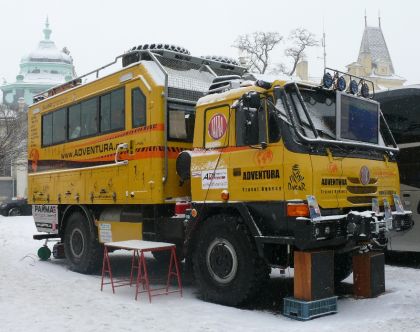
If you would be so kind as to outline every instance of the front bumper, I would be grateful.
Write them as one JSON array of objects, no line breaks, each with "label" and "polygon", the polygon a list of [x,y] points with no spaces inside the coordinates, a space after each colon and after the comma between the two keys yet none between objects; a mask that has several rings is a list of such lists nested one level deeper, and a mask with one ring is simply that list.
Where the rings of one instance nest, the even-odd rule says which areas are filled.
[{"label": "front bumper", "polygon": [[389,233],[404,231],[411,229],[414,224],[411,211],[394,212],[389,216],[385,217],[384,213],[377,213],[373,211],[367,211],[361,212],[355,211],[351,211],[345,215],[335,215],[313,218],[306,218],[300,217],[296,219],[295,236],[295,246],[301,250],[342,245],[346,243],[350,240],[357,244],[372,244],[383,248],[387,244]]}]

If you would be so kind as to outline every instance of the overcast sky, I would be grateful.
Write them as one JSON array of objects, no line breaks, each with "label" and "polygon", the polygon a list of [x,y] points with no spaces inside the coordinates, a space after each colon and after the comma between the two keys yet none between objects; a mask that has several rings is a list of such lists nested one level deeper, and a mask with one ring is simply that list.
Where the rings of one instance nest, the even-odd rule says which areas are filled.
[{"label": "overcast sky", "polygon": [[[420,83],[420,45],[418,38],[420,27],[420,1],[363,0],[341,1],[302,0],[294,1],[269,0],[263,1],[237,0],[172,0],[168,1],[112,0],[73,0],[69,1],[37,0],[0,0],[0,79],[4,77],[9,82],[14,81],[19,71],[19,64],[21,57],[32,51],[43,37],[42,28],[48,15],[52,32],[51,38],[61,50],[65,45],[71,52],[78,76],[113,60],[118,55],[135,45],[153,42],[163,42],[175,44],[185,47],[194,55],[222,55],[237,57],[239,52],[231,46],[238,35],[261,31],[275,31],[287,37],[290,31],[298,26],[306,28],[321,38],[324,26],[326,34],[327,54],[327,66],[344,71],[346,65],[356,61],[364,27],[364,14],[366,9],[369,26],[378,26],[378,10],[382,19],[382,27],[395,69],[396,74],[406,78],[409,84]],[[321,76],[323,66],[322,47],[307,52],[310,76]],[[272,63],[283,62],[290,65],[283,56],[284,44],[279,46]]]}]

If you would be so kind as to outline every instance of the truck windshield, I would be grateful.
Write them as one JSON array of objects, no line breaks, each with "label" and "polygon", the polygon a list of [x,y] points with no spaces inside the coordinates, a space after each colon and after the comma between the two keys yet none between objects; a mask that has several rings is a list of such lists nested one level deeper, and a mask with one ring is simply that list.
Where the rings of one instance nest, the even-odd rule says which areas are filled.
[{"label": "truck windshield", "polygon": [[[301,87],[300,92],[304,101],[310,117],[317,132],[320,137],[328,139],[336,139],[336,94],[334,91],[324,90],[316,90],[302,89]],[[300,126],[301,133],[310,138],[314,138],[314,133],[312,130],[296,92],[292,92],[291,97],[295,111],[296,109],[297,116]]]},{"label": "truck windshield", "polygon": [[298,92],[294,89],[288,93],[289,101],[292,107],[297,129],[300,133],[308,138],[315,138],[314,128],[319,138],[330,140],[344,141],[352,141],[390,147],[394,146],[392,134],[386,130],[386,126],[383,120],[380,116],[380,112],[378,104],[370,100],[345,94],[340,95],[341,102],[337,105],[337,92],[335,91],[314,88],[300,87],[299,90],[310,119],[306,116],[305,111],[299,98]]}]

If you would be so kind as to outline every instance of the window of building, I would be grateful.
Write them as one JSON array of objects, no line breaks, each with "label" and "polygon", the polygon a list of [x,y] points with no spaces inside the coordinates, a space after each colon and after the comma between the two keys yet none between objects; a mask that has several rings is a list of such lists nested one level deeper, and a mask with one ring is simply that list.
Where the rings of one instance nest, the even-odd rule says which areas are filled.
[{"label": "window of building", "polygon": [[146,98],[145,96],[139,88],[136,88],[132,90],[132,127],[135,128],[146,125]]},{"label": "window of building", "polygon": [[0,167],[0,177],[10,177],[11,175],[11,169],[12,163],[11,165],[11,160],[7,158],[5,158],[5,160],[1,163],[2,165],[2,167]]},{"label": "window of building", "polygon": [[173,103],[168,103],[168,115],[169,119],[168,124],[168,139],[171,140],[190,142],[194,141],[193,140],[195,117],[195,111],[192,105],[179,104]]},{"label": "window of building", "polygon": [[52,113],[52,119],[53,117],[52,126],[52,143],[54,144],[64,142],[66,139],[66,109],[64,108],[59,110]]},{"label": "window of building", "polygon": [[43,146],[47,146],[52,144],[52,129],[53,117],[52,113],[48,113],[50,114],[47,114],[42,117],[42,144]]}]

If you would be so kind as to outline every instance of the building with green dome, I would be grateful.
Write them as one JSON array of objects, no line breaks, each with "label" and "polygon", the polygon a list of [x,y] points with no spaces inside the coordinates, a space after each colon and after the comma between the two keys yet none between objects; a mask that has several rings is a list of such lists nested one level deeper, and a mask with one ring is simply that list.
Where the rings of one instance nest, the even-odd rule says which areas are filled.
[{"label": "building with green dome", "polygon": [[57,85],[64,83],[76,77],[72,58],[67,48],[58,49],[55,44],[50,38],[52,31],[49,27],[48,17],[45,23],[45,28],[43,29],[44,39],[39,42],[37,48],[21,59],[20,66],[20,72],[16,77],[16,81],[12,83],[6,83],[0,87],[3,93],[3,102],[13,108],[17,108],[19,99],[22,97],[26,105],[32,104],[32,97],[37,94]]},{"label": "building with green dome", "polygon": [[[37,48],[21,59],[20,66],[20,72],[16,77],[16,81],[12,83],[5,82],[0,88],[3,96],[1,102],[6,105],[7,109],[14,110],[18,112],[24,112],[28,105],[32,104],[33,100],[33,96],[51,88],[51,87],[62,84],[75,78],[76,76],[72,58],[67,48],[58,49],[55,44],[50,38],[52,31],[49,27],[49,22],[47,17],[43,31],[44,37],[38,44]],[[27,191],[27,174],[26,167],[22,166],[22,160],[26,165],[26,158],[23,156],[18,159],[14,160],[10,158],[0,165],[0,203],[4,198],[17,196],[26,197]],[[0,132],[7,119],[2,119],[0,114]]]}]

